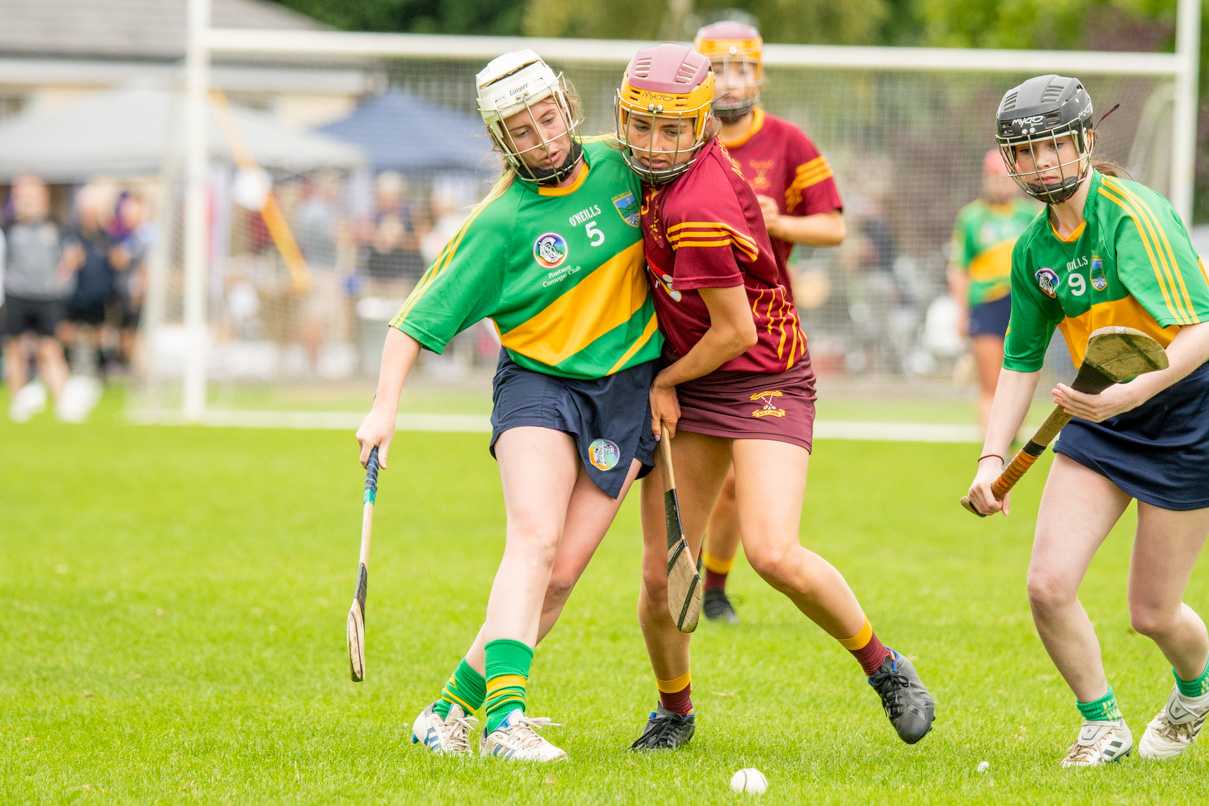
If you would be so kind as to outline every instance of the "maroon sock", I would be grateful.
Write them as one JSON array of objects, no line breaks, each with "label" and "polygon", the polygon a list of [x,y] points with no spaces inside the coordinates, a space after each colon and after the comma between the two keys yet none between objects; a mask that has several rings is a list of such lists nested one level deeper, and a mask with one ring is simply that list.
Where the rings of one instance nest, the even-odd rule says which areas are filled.
[{"label": "maroon sock", "polygon": [[720,573],[712,571],[707,568],[704,583],[704,590],[721,589],[725,589],[728,573]]},{"label": "maroon sock", "polygon": [[892,654],[891,650],[885,647],[874,632],[865,646],[859,649],[849,650],[861,666],[867,678],[877,672],[886,656]]},{"label": "maroon sock", "polygon": [[693,707],[691,701],[691,683],[679,691],[671,693],[663,692],[660,693],[660,703],[666,709],[685,717],[693,713]]}]

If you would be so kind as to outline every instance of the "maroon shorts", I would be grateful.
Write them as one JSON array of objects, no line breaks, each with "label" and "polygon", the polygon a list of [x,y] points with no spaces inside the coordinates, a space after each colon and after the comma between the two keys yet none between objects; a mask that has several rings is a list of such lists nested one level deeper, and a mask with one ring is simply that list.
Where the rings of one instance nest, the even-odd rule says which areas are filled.
[{"label": "maroon shorts", "polygon": [[811,452],[816,399],[815,376],[808,355],[787,371],[775,374],[717,371],[676,387],[681,413],[676,430],[734,439],[767,439],[798,445]]}]

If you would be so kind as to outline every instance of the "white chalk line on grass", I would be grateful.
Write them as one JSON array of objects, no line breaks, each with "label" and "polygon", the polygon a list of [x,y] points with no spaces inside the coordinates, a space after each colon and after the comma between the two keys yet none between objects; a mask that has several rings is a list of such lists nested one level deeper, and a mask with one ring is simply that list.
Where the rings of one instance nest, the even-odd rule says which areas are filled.
[{"label": "white chalk line on grass", "polygon": [[[942,443],[980,443],[983,437],[978,426],[937,424],[831,421],[822,420],[815,423],[814,434],[817,439]],[[213,427],[270,428],[355,431],[361,424],[363,414],[340,412],[319,412],[208,410],[200,424]],[[398,415],[396,429],[403,431],[470,433],[491,433],[490,416],[473,414],[418,414],[406,413]],[[126,416],[136,424],[184,425],[189,423],[180,412],[156,412],[144,410],[131,410]]]}]

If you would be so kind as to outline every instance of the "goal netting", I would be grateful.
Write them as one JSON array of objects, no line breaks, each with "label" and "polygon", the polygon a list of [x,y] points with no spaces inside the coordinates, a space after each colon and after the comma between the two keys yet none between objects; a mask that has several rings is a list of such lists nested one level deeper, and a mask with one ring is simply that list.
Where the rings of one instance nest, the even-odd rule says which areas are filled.
[{"label": "goal netting", "polygon": [[[346,35],[308,34],[313,49],[221,48],[212,54],[208,172],[206,176],[205,386],[207,412],[364,412],[373,392],[386,326],[416,280],[503,169],[475,113],[474,75],[491,57],[525,42],[463,39],[447,52],[407,55],[417,37],[374,37],[372,49]],[[918,377],[935,387],[968,385],[945,283],[950,238],[957,210],[979,195],[981,158],[992,145],[994,110],[1006,89],[1047,68],[1044,56],[1020,55],[1014,72],[969,51],[950,53],[948,66],[918,65],[919,51],[821,49],[770,47],[762,106],[800,126],[827,157],[844,199],[848,238],[839,248],[797,248],[792,259],[795,293],[815,365],[823,381],[855,381],[865,393],[889,397]],[[1137,58],[1088,59],[1083,73],[1074,53],[1063,71],[1081,77],[1101,112],[1120,104],[1101,130],[1098,156],[1122,164],[1133,177],[1166,194],[1172,179],[1174,75]],[[184,323],[183,173],[167,165],[164,258],[149,293],[146,366],[135,396],[135,407],[148,415],[179,413],[190,334]],[[586,114],[583,133],[607,133],[613,128],[613,96],[626,62],[639,43],[593,43],[580,54],[571,41],[543,54],[577,89]],[[424,355],[416,374],[450,389],[481,390],[499,351],[491,327],[479,326],[458,337],[443,356]],[[1051,351],[1062,374],[1069,365],[1062,348]],[[838,54],[829,65],[819,51]]]}]

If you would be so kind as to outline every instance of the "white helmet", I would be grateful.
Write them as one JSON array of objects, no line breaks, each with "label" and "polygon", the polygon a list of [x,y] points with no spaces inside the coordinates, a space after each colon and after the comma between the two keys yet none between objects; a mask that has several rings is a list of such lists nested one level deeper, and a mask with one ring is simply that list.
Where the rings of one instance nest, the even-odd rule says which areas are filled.
[{"label": "white helmet", "polygon": [[[492,138],[520,179],[541,184],[554,184],[568,177],[582,158],[582,148],[573,136],[581,121],[574,117],[569,103],[566,83],[561,73],[557,75],[533,50],[526,49],[504,54],[492,60],[476,77],[478,108]],[[559,168],[533,169],[524,162],[522,154],[540,148],[549,152],[550,141],[539,131],[539,143],[525,150],[517,147],[503,121],[550,97],[554,97],[571,143],[567,157]]]}]

